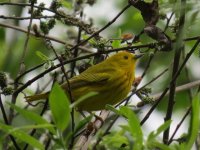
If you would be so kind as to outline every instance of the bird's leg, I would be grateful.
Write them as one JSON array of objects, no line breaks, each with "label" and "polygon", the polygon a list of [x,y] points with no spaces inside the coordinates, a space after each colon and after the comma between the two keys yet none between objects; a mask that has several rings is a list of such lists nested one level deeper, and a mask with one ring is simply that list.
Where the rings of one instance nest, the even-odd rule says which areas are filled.
[{"label": "bird's leg", "polygon": [[104,120],[103,119],[94,113],[90,112],[88,113],[92,114],[95,118],[95,119],[94,123],[96,120],[99,120],[103,126]]},{"label": "bird's leg", "polygon": [[95,122],[99,120],[101,122],[101,126],[102,126],[104,122],[103,119],[94,113],[92,112],[88,112],[95,117],[95,121],[91,122],[88,123],[87,129],[90,129],[91,131],[92,127],[95,131],[96,132],[97,131],[97,127],[95,126]]},{"label": "bird's leg", "polygon": [[[88,121],[88,124],[86,128],[86,129],[90,131],[90,130],[95,129],[95,133],[97,129],[94,124],[95,120],[94,122],[90,121],[89,123]],[[100,119],[100,117],[96,115],[96,114],[89,111],[88,113],[92,116],[91,117],[95,116],[95,118],[99,117]],[[88,117],[82,112],[84,111],[79,111],[81,115],[85,118]],[[101,119],[102,121],[102,118]]]},{"label": "bird's leg", "polygon": [[[104,122],[103,119],[94,113],[90,111],[88,113],[96,118],[95,119],[92,123],[92,121],[89,121],[86,127],[85,132],[84,134],[89,135],[91,132],[92,134],[93,129],[95,134],[97,130],[96,124],[95,126],[96,121],[100,121],[101,123],[100,122],[101,126],[102,126]],[[79,112],[83,117],[84,118],[88,117],[84,114],[84,112],[79,110]]]},{"label": "bird's leg", "polygon": [[102,125],[104,124],[104,120],[100,117],[98,115],[94,115],[97,121],[98,119],[100,121]]},{"label": "bird's leg", "polygon": [[93,122],[89,122],[87,125],[86,129],[84,133],[85,135],[89,136],[92,132],[94,129],[96,133],[97,129],[96,127],[95,129],[95,126]]}]

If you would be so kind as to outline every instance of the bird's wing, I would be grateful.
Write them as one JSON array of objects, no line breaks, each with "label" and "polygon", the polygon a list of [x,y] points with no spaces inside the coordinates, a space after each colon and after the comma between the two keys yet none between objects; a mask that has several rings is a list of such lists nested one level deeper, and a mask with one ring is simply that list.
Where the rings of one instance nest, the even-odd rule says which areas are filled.
[{"label": "bird's wing", "polygon": [[[83,73],[79,75],[74,77],[73,78],[69,80],[70,85],[70,89],[73,89],[85,86],[92,85],[103,85],[107,83],[110,78],[110,75],[105,73]],[[67,85],[69,84],[65,83],[61,86],[65,89],[65,88],[69,86]]]}]

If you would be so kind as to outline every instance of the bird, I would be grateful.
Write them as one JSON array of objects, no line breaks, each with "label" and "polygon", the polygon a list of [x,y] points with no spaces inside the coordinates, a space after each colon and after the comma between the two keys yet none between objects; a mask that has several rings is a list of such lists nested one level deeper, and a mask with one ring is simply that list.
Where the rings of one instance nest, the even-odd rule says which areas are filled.
[{"label": "bird", "polygon": [[[105,60],[97,64],[90,67],[78,75],[73,77],[69,81],[69,86],[67,82],[64,82],[61,86],[69,98],[69,89],[71,94],[72,102],[75,102],[83,96],[91,92],[96,92],[97,94],[92,95],[88,97],[79,103],[75,108],[79,111],[96,111],[104,109],[107,104],[114,105],[122,101],[127,96],[131,89],[132,84],[135,80],[135,70],[137,59],[144,55],[142,54],[136,54],[126,51],[121,51],[111,56]],[[50,91],[45,93],[25,97],[27,102],[30,102],[48,98]]]}]

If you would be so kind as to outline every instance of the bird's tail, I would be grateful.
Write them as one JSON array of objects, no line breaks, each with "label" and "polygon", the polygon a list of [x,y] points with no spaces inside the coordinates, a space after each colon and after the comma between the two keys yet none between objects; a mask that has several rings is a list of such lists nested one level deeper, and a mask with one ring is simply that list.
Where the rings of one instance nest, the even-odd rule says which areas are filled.
[{"label": "bird's tail", "polygon": [[26,96],[25,98],[27,102],[30,102],[39,100],[43,99],[47,99],[49,95],[49,92],[41,94],[39,94],[31,96]]}]

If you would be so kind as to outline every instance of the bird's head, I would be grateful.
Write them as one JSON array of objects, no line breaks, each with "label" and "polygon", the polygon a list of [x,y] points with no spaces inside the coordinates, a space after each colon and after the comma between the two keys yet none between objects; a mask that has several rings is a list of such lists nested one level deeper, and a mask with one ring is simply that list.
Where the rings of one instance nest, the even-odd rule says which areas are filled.
[{"label": "bird's head", "polygon": [[120,52],[114,55],[109,58],[110,60],[111,61],[117,65],[118,66],[123,67],[121,68],[126,68],[135,67],[135,62],[136,64],[137,59],[143,56],[143,54],[135,54],[125,51],[121,51],[123,52]]}]

